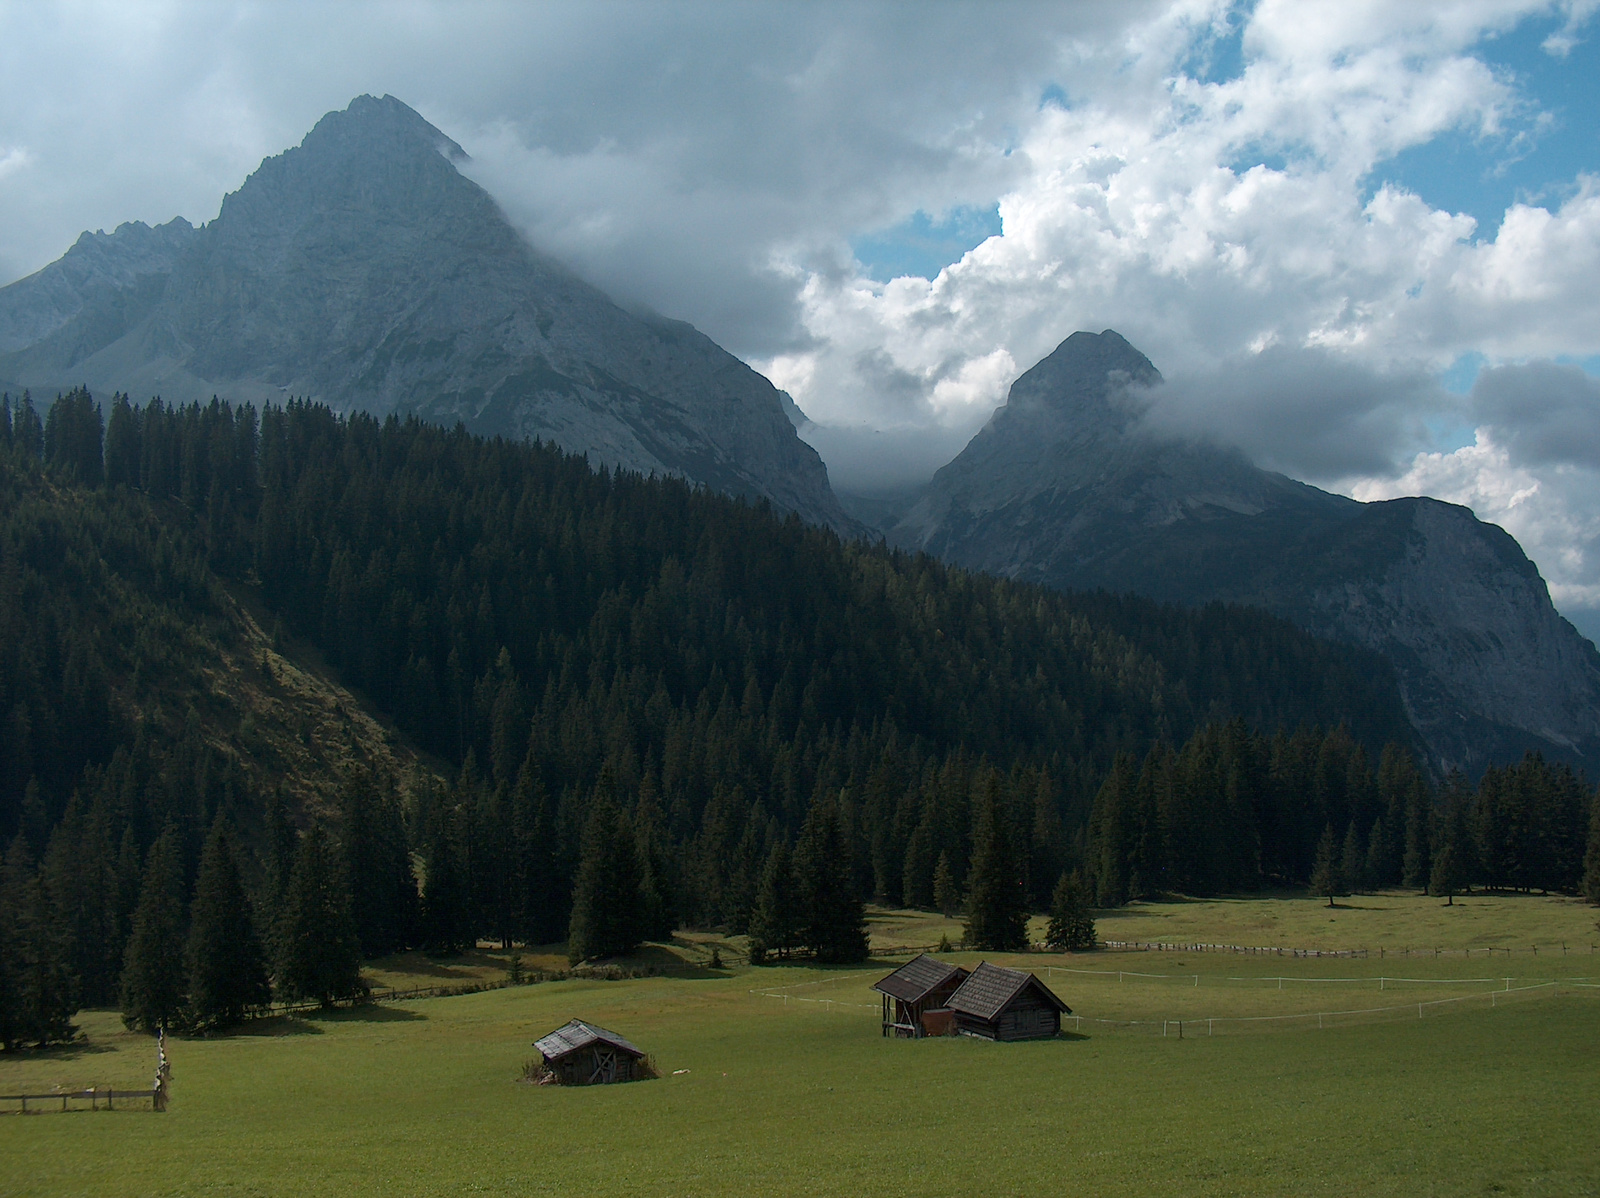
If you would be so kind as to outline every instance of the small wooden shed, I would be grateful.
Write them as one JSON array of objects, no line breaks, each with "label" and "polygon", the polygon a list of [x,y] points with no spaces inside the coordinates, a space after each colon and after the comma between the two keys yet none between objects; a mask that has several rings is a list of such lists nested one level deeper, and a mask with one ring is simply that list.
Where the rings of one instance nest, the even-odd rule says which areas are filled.
[{"label": "small wooden shed", "polygon": [[1071,1014],[1071,1009],[1031,973],[981,962],[950,997],[948,1004],[954,1015],[957,1033],[1002,1041],[1053,1037],[1059,1034],[1062,1014]]},{"label": "small wooden shed", "polygon": [[947,1002],[950,996],[968,978],[968,971],[922,953],[873,986],[882,996],[882,1035],[912,1038],[950,1033],[951,1023]]},{"label": "small wooden shed", "polygon": [[569,1023],[533,1043],[554,1079],[564,1085],[602,1084],[638,1080],[653,1076],[645,1062],[645,1052],[620,1035],[573,1018]]}]

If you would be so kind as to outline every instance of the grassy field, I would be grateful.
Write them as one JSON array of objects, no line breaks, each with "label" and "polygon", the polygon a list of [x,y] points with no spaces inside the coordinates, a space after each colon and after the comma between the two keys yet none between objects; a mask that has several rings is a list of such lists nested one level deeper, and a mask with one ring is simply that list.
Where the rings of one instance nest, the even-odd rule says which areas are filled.
[{"label": "grassy field", "polygon": [[[887,971],[789,966],[688,971],[621,982],[571,980],[257,1024],[245,1035],[172,1042],[174,1085],[171,1111],[0,1117],[0,1194],[901,1194],[911,1189],[932,1194],[1600,1194],[1593,1122],[1600,1100],[1600,991],[1584,988],[1600,957],[1497,953],[1492,972],[1475,956],[1352,959],[1143,952],[1001,958],[1035,969],[1084,1018],[1083,1033],[1037,1044],[882,1040],[870,983]],[[517,1084],[533,1039],[576,1014],[627,1034],[655,1054],[663,1079],[629,1086],[574,1090]],[[151,1040],[123,1032],[113,1013],[83,1014],[86,1042],[66,1050],[0,1059],[0,1088],[149,1084]],[[1505,900],[1501,913],[1518,939],[1552,944],[1593,916],[1554,900]],[[1243,904],[1184,903],[1169,908],[1204,942],[1234,942],[1262,912]],[[1466,1002],[1314,1026],[1316,1011],[1395,1006],[1464,994]],[[936,918],[883,911],[874,920],[876,938],[911,944]],[[493,972],[498,952],[447,965],[392,960],[392,979],[431,967]],[[1277,900],[1281,928],[1316,929],[1315,903]],[[1299,1017],[1203,1034],[1199,1020],[1248,1016]],[[1431,924],[1423,902],[1384,917]],[[1118,919],[1159,921],[1165,909],[1149,905]],[[672,952],[694,959],[706,942],[697,940]],[[1463,920],[1461,947],[1484,930]],[[1522,989],[1558,977],[1563,988]]]}]

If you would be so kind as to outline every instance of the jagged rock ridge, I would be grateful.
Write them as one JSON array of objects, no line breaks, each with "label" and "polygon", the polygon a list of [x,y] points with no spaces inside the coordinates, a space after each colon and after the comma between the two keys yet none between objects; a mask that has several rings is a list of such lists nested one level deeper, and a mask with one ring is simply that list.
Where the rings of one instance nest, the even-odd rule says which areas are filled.
[{"label": "jagged rock ridge", "polygon": [[205,227],[124,225],[114,235],[87,235],[62,260],[0,291],[0,379],[45,390],[83,383],[182,402],[220,394],[244,402],[306,395],[344,411],[409,412],[481,433],[550,440],[613,467],[684,476],[725,492],[758,498],[838,529],[854,527],[833,496],[820,457],[798,437],[773,385],[686,323],[633,315],[526,243],[485,191],[458,172],[462,149],[397,99],[364,97],[322,119],[298,147],[266,160]]},{"label": "jagged rock ridge", "polygon": [[1473,768],[1535,748],[1587,760],[1600,753],[1600,653],[1553,609],[1544,581],[1511,536],[1461,507],[1421,497],[1365,505],[1257,468],[1235,450],[1157,438],[1142,429],[1139,390],[1161,380],[1152,363],[1109,329],[1102,334],[1076,333],[1014,384],[1007,401],[957,458],[939,471],[906,513],[886,530],[890,540],[967,566],[1066,588],[1107,588],[1187,604],[1216,600],[1260,605],[1318,634],[1380,651],[1394,664],[1411,720],[1439,765]]}]

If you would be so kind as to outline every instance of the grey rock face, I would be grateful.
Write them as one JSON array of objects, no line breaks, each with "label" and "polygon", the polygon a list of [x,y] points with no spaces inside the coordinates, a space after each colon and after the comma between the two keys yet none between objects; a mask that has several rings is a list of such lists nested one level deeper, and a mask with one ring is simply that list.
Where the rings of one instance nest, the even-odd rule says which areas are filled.
[{"label": "grey rock face", "polygon": [[188,246],[197,231],[180,217],[153,229],[141,222],[124,223],[111,234],[85,232],[61,259],[0,290],[0,353],[9,353],[40,341],[82,313],[87,306],[104,303],[120,292],[138,287],[141,281],[169,276],[182,250]]},{"label": "grey rock face", "polygon": [[487,193],[456,170],[462,149],[396,99],[359,97],[347,110],[326,115],[297,148],[266,160],[168,266],[111,286],[117,316],[92,322],[80,310],[0,359],[0,377],[41,389],[81,383],[183,402],[219,394],[244,402],[307,396],[343,411],[411,413],[485,434],[548,440],[610,466],[685,477],[725,492],[755,498],[843,530],[855,527],[833,496],[820,457],[799,439],[772,384],[685,323],[633,315],[524,242]]},{"label": "grey rock face", "polygon": [[1102,587],[1190,605],[1215,600],[1261,605],[1317,634],[1375,649],[1394,663],[1411,720],[1439,765],[1474,768],[1536,748],[1586,759],[1600,752],[1600,653],[1554,610],[1543,581],[1509,533],[1477,520],[1468,509],[1425,498],[1362,504],[1256,468],[1236,451],[1153,439],[1139,430],[1140,405],[1128,385],[1158,382],[1156,369],[1120,335],[1077,333],[1014,384],[1007,402],[961,454],[938,473],[908,512],[886,531],[892,543],[928,550],[962,565],[1066,588]]}]

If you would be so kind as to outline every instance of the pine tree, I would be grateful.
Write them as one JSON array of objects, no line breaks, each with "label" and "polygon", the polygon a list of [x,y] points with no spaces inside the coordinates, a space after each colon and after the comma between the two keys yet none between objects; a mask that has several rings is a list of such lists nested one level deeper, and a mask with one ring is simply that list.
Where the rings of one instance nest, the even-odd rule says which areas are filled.
[{"label": "pine tree", "polygon": [[1591,797],[1591,817],[1589,825],[1586,853],[1584,859],[1584,871],[1582,883],[1582,892],[1589,903],[1600,906],[1600,792]]},{"label": "pine tree", "polygon": [[417,942],[420,917],[418,892],[399,807],[391,785],[383,786],[367,771],[349,777],[341,789],[342,849],[350,886],[356,930],[364,957],[379,957],[411,947]]},{"label": "pine tree", "polygon": [[428,951],[440,955],[454,955],[469,947],[476,938],[471,918],[467,868],[460,824],[466,815],[446,795],[437,793],[425,783],[419,799],[421,821],[424,827],[424,855],[425,883],[422,901],[423,938]]},{"label": "pine tree", "polygon": [[222,819],[217,820],[201,854],[191,914],[186,957],[190,1011],[193,1024],[204,1028],[239,1022],[252,1009],[267,1005],[271,997],[267,974],[250,903],[243,886],[231,838]]},{"label": "pine tree", "polygon": [[956,915],[961,909],[961,898],[958,885],[953,875],[948,850],[942,850],[939,855],[933,877],[933,895],[936,908],[947,918]]},{"label": "pine tree", "polygon": [[1312,894],[1326,896],[1330,907],[1335,906],[1334,896],[1341,891],[1335,834],[1331,823],[1328,823],[1318,843],[1309,887]]},{"label": "pine tree", "polygon": [[763,868],[755,906],[751,918],[749,936],[752,963],[759,963],[767,955],[773,953],[785,958],[800,945],[799,899],[792,855],[786,842],[780,838],[775,843]]},{"label": "pine tree", "polygon": [[998,778],[992,775],[980,787],[975,811],[972,864],[970,869],[965,922],[965,942],[969,947],[990,951],[1020,951],[1027,948],[1027,909],[1019,864],[1014,855],[1000,803]]},{"label": "pine tree", "polygon": [[1354,893],[1364,889],[1363,883],[1366,861],[1366,853],[1356,821],[1352,818],[1347,826],[1339,864],[1339,871],[1344,889],[1348,892]]},{"label": "pine tree", "polygon": [[621,955],[632,951],[642,939],[640,870],[636,846],[629,823],[616,806],[609,767],[605,769],[596,790],[583,834],[568,937],[568,958],[573,964],[596,957]]},{"label": "pine tree", "polygon": [[55,923],[22,835],[16,836],[0,867],[0,1048],[11,1049],[27,1044],[43,1045],[70,1039],[77,1031],[70,1021],[77,1008],[77,980],[70,968],[65,940]]},{"label": "pine tree", "polygon": [[842,835],[837,807],[832,795],[824,795],[814,800],[806,816],[796,854],[795,870],[800,894],[801,941],[823,963],[852,963],[866,959],[868,947],[864,903],[854,888],[849,846]]},{"label": "pine tree", "polygon": [[340,856],[324,828],[317,823],[300,837],[281,916],[280,951],[277,974],[278,985],[284,997],[293,1000],[315,1000],[330,1006],[335,1000],[357,997],[366,991],[360,975],[361,957],[348,886]]},{"label": "pine tree", "polygon": [[1445,895],[1447,899],[1447,905],[1453,905],[1453,894],[1460,890],[1463,883],[1455,845],[1447,842],[1434,856],[1428,891],[1434,896]]},{"label": "pine tree", "polygon": [[169,825],[151,848],[147,858],[121,980],[121,1007],[123,1021],[130,1029],[150,1031],[179,1025],[186,1011],[185,928],[185,901],[178,829]]},{"label": "pine tree", "polygon": [[1070,874],[1062,872],[1052,894],[1050,909],[1051,914],[1047,937],[1050,947],[1062,951],[1079,952],[1093,949],[1096,944],[1096,928],[1089,905],[1087,888],[1079,874],[1075,871]]}]

